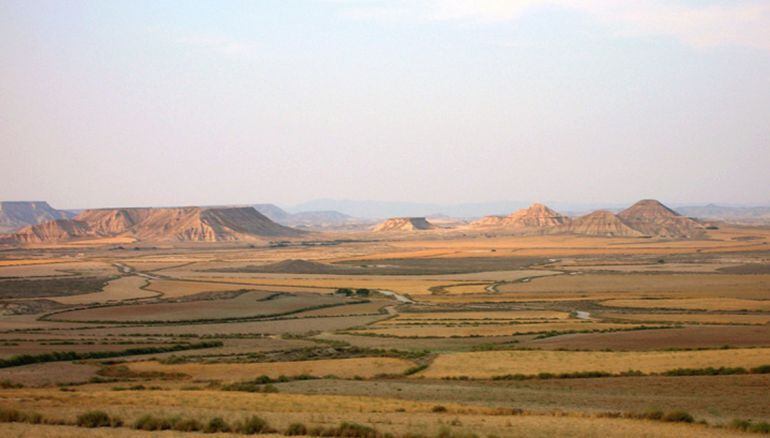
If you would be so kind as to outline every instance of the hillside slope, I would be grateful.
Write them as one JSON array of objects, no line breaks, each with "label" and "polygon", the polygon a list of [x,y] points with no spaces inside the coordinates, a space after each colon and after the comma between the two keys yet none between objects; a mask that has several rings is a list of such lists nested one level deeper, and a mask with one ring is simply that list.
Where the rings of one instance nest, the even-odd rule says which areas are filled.
[{"label": "hillside slope", "polygon": [[70,240],[87,237],[92,238],[126,236],[142,241],[212,242],[260,240],[265,237],[293,237],[302,235],[304,232],[277,224],[250,207],[218,208],[182,207],[178,208],[130,208],[85,210],[72,220],[58,220],[24,228],[18,232],[5,237],[6,243],[44,243]]},{"label": "hillside slope", "polygon": [[390,218],[374,227],[373,232],[385,232],[400,231],[404,232],[428,230],[438,228],[433,224],[429,222],[423,217],[399,217],[395,218]]},{"label": "hillside slope", "polygon": [[639,201],[630,207],[620,212],[617,216],[631,227],[645,235],[669,238],[689,238],[701,236],[704,232],[702,225],[693,219],[680,215],[656,200],[649,199]]}]

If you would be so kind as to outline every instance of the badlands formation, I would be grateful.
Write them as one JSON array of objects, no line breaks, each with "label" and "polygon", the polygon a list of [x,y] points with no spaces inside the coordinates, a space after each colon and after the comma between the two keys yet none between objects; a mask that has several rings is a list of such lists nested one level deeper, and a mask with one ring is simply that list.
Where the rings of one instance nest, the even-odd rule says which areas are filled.
[{"label": "badlands formation", "polygon": [[374,227],[372,231],[377,232],[408,231],[414,231],[429,230],[437,228],[434,224],[430,223],[425,217],[397,217],[395,218],[390,218]]},{"label": "badlands formation", "polygon": [[471,224],[469,228],[527,234],[540,234],[563,233],[594,236],[684,238],[700,237],[703,233],[703,226],[695,220],[680,215],[656,200],[642,200],[617,214],[603,210],[596,211],[586,215],[575,218],[564,216],[541,204],[534,204],[528,208],[517,211],[507,216],[487,216]]},{"label": "badlands formation", "polygon": [[23,244],[46,243],[82,239],[90,239],[110,237],[130,237],[139,241],[211,242],[260,240],[264,237],[292,237],[302,235],[304,232],[277,224],[250,207],[216,208],[188,207],[178,208],[131,208],[86,210],[72,219],[61,219],[23,228],[15,233],[0,237],[0,242]]}]

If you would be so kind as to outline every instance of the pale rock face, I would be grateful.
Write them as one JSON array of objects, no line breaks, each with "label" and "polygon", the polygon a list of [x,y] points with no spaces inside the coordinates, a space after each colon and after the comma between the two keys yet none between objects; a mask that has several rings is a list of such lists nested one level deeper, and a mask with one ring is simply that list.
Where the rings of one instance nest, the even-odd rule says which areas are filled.
[{"label": "pale rock face", "polygon": [[620,212],[617,216],[631,227],[645,235],[672,238],[685,238],[698,237],[704,233],[702,225],[692,219],[680,215],[656,200],[642,200],[627,209]]},{"label": "pale rock face", "polygon": [[139,208],[86,210],[71,220],[57,220],[24,228],[17,233],[6,236],[4,240],[16,243],[41,243],[63,241],[81,238],[94,238],[124,236],[132,237],[140,241],[220,242],[224,241],[259,240],[264,237],[290,237],[302,235],[304,232],[277,224],[250,207],[223,208],[181,207],[179,208]]},{"label": "pale rock face", "polygon": [[519,210],[507,216],[487,216],[471,224],[470,228],[505,231],[524,234],[541,234],[564,233],[594,236],[623,237],[640,237],[644,236],[668,238],[692,238],[702,236],[704,232],[702,225],[695,220],[682,216],[655,200],[642,200],[616,215],[608,211],[600,210],[587,215],[571,219],[541,204],[534,204],[526,209]]},{"label": "pale rock face", "polygon": [[379,224],[372,229],[376,232],[401,231],[415,231],[435,229],[436,226],[427,221],[424,217],[401,217],[397,218],[391,218]]},{"label": "pale rock face", "polygon": [[512,230],[529,231],[538,231],[567,224],[570,221],[568,217],[560,214],[544,205],[535,203],[528,208],[516,211],[507,216],[487,216],[471,224],[472,227],[479,228],[498,227]]},{"label": "pale rock face", "polygon": [[606,210],[600,210],[574,219],[566,226],[565,231],[575,234],[595,236],[622,237],[640,237],[644,234],[632,228],[616,215]]}]

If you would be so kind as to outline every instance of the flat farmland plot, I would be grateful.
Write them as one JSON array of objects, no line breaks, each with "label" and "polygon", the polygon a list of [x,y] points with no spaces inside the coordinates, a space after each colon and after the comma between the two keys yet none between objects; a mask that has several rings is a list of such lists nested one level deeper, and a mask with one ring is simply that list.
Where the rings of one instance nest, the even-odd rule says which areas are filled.
[{"label": "flat farmland plot", "polygon": [[167,335],[171,336],[190,335],[212,335],[216,334],[227,335],[237,335],[245,333],[256,334],[281,334],[286,333],[301,334],[313,331],[334,331],[368,324],[384,318],[386,315],[366,315],[350,316],[301,318],[298,313],[282,318],[252,321],[222,322],[216,322],[182,325],[182,324],[101,328],[94,328],[87,330],[82,330],[83,333],[89,333],[95,336],[137,334],[150,336],[155,335]]},{"label": "flat farmland plot", "polygon": [[133,300],[157,297],[158,293],[143,289],[141,288],[149,282],[145,279],[138,276],[126,276],[110,281],[101,292],[97,292],[56,298],[53,299],[60,303],[70,305],[117,302],[127,300]]},{"label": "flat farmland plot", "polygon": [[435,378],[458,376],[467,376],[475,378],[489,378],[502,375],[513,374],[534,375],[540,373],[566,373],[596,371],[619,373],[631,370],[637,370],[647,373],[662,372],[678,368],[735,367],[754,367],[770,364],[770,348],[686,351],[609,352],[559,351],[508,351],[453,353],[438,356],[426,371],[419,373],[420,376]]},{"label": "flat farmland plot", "polygon": [[248,289],[248,286],[218,283],[211,283],[192,281],[168,280],[151,280],[149,289],[162,294],[163,298],[170,299],[178,298],[208,292],[212,292],[235,291],[244,289]]},{"label": "flat farmland plot", "polygon": [[285,314],[319,306],[345,304],[344,298],[311,294],[293,295],[285,294],[270,298],[272,294],[264,292],[246,292],[234,298],[227,299],[166,303],[114,306],[66,312],[55,315],[55,320],[80,321],[141,322],[155,321],[160,322],[218,320],[257,317]]},{"label": "flat farmland plot", "polygon": [[358,358],[323,360],[280,362],[252,363],[191,363],[167,365],[156,362],[137,362],[128,364],[129,368],[138,372],[182,373],[190,376],[196,380],[216,380],[228,382],[253,379],[263,375],[276,378],[282,375],[287,376],[305,375],[320,376],[333,375],[344,378],[352,378],[356,376],[367,378],[380,374],[398,374],[414,366],[413,362],[402,359],[383,357],[366,357]]},{"label": "flat farmland plot", "polygon": [[566,275],[537,278],[527,283],[509,283],[498,286],[497,291],[505,293],[538,293],[545,297],[552,293],[570,293],[574,295],[610,292],[617,298],[619,294],[634,293],[642,293],[646,295],[659,296],[704,298],[713,297],[724,297],[750,299],[761,299],[770,297],[770,275],[682,274],[586,274],[584,275]]},{"label": "flat farmland plot", "polygon": [[770,325],[697,325],[668,329],[654,329],[623,332],[564,335],[531,341],[529,345],[537,348],[560,349],[577,349],[600,350],[604,349],[623,350],[644,350],[682,348],[717,348],[725,345],[735,347],[770,346]]},{"label": "flat farmland plot", "polygon": [[762,325],[770,323],[770,314],[735,314],[713,313],[706,314],[690,313],[603,313],[598,317],[609,319],[616,319],[628,321],[647,322],[663,322],[686,323],[713,324],[751,324]]},{"label": "flat farmland plot", "polygon": [[384,328],[376,328],[350,332],[361,335],[379,335],[399,337],[456,337],[479,336],[501,336],[523,334],[531,334],[551,332],[593,331],[623,329],[632,329],[641,326],[634,324],[604,323],[576,321],[566,321],[562,322],[553,322],[510,324],[466,325],[449,326],[437,324],[433,325],[401,326],[391,326]]},{"label": "flat farmland plot", "polygon": [[542,310],[513,310],[509,311],[474,311],[440,312],[406,313],[401,313],[395,318],[382,323],[417,322],[425,322],[451,320],[488,320],[497,321],[520,320],[545,319],[565,319],[569,318],[569,314],[565,312]]},{"label": "flat farmland plot", "polygon": [[694,298],[690,299],[617,299],[604,301],[599,304],[608,307],[619,307],[653,309],[673,309],[696,310],[706,310],[739,311],[743,310],[754,311],[770,311],[770,300],[755,300],[728,298]]}]

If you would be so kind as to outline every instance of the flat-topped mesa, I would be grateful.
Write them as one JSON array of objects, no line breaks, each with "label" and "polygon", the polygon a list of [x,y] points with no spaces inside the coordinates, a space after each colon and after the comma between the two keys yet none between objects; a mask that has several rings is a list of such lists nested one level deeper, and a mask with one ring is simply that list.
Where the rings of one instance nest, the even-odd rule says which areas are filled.
[{"label": "flat-topped mesa", "polygon": [[6,236],[5,240],[17,243],[44,243],[71,240],[80,238],[129,237],[139,241],[215,242],[230,241],[255,241],[267,237],[288,237],[301,236],[304,232],[277,224],[250,207],[176,207],[172,208],[127,208],[86,210],[71,220],[61,220],[54,223],[48,222],[30,227],[18,233]]},{"label": "flat-topped mesa", "polygon": [[581,235],[615,237],[640,237],[645,234],[632,228],[616,215],[609,211],[603,210],[598,210],[586,215],[575,218],[558,231]]},{"label": "flat-topped mesa", "polygon": [[542,204],[536,203],[527,208],[516,211],[507,216],[487,216],[470,224],[475,228],[500,228],[518,231],[544,231],[548,229],[565,225],[571,220],[567,217],[553,210]]},{"label": "flat-topped mesa", "polygon": [[428,230],[437,228],[434,224],[430,223],[425,217],[396,217],[394,218],[390,218],[374,227],[371,231],[378,232],[401,231],[417,231]]},{"label": "flat-topped mesa", "polygon": [[680,215],[671,209],[656,200],[647,199],[638,202],[626,209],[620,212],[617,216],[634,229],[645,235],[650,236],[669,238],[689,238],[698,237],[704,234],[704,229],[702,225],[693,219]]}]

